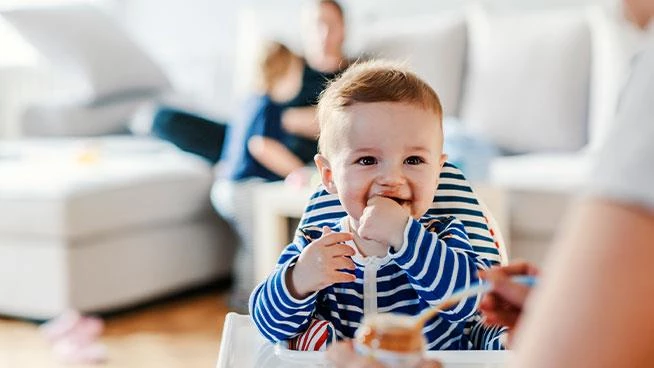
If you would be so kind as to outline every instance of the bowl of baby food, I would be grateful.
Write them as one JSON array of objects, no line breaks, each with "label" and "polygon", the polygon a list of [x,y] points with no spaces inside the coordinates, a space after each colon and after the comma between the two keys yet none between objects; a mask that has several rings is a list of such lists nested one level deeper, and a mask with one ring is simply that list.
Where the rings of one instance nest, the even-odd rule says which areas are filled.
[{"label": "bowl of baby food", "polygon": [[361,325],[357,330],[354,341],[355,350],[361,355],[370,356],[380,361],[388,367],[416,367],[423,357],[425,349],[425,341],[422,331],[422,325],[416,325],[416,320],[412,316],[389,313],[377,314],[364,317]]}]

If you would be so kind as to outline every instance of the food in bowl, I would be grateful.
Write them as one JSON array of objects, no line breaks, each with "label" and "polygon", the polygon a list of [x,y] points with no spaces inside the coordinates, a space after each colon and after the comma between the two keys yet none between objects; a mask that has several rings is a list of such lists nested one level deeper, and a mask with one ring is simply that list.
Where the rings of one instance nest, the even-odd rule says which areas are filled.
[{"label": "food in bowl", "polygon": [[384,314],[377,314],[365,317],[355,335],[355,348],[359,354],[372,356],[389,367],[414,367],[419,363],[423,355],[425,347],[425,342],[421,326],[417,326],[415,318],[405,315],[386,313]]}]

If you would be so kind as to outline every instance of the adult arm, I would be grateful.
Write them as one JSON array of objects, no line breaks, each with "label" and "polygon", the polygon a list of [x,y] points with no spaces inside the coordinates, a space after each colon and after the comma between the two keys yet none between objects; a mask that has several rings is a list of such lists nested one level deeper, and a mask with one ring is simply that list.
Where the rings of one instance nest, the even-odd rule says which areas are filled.
[{"label": "adult arm", "polygon": [[248,150],[255,160],[267,169],[279,176],[285,178],[292,172],[304,166],[303,162],[285,146],[277,140],[271,138],[260,136],[253,136],[247,141]]},{"label": "adult arm", "polygon": [[577,368],[628,367],[654,367],[654,354],[650,346],[654,340],[654,320],[651,315],[654,305],[654,284],[651,271],[654,257],[654,215],[637,206],[597,199],[587,199],[574,210],[547,266],[547,277],[543,279],[533,298],[528,301],[525,316],[516,337],[517,351],[513,367],[573,367]]},{"label": "adult arm", "polygon": [[317,139],[319,132],[319,126],[316,117],[316,106],[309,106],[305,107],[295,107],[286,109],[282,115],[282,127],[289,133],[309,139]]}]

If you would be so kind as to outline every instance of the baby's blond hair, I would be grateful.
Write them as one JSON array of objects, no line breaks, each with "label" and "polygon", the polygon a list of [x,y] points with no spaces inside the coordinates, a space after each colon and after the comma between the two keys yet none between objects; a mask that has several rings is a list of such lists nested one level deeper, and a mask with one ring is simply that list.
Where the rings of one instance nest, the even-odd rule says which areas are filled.
[{"label": "baby's blond hair", "polygon": [[372,61],[358,62],[349,67],[340,77],[332,82],[322,93],[318,105],[318,119],[320,127],[319,147],[321,153],[325,153],[326,143],[333,139],[332,132],[337,124],[339,117],[347,107],[360,103],[387,102],[395,102],[409,104],[435,113],[438,119],[436,123],[440,124],[442,119],[442,108],[439,97],[431,87],[415,74],[400,64],[383,60],[374,60]]}]

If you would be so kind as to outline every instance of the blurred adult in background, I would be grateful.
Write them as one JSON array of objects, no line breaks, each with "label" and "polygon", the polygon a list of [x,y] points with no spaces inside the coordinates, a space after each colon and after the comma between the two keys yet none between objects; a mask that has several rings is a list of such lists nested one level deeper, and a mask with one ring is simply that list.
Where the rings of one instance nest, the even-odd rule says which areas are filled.
[{"label": "blurred adult in background", "polygon": [[[609,139],[600,150],[589,181],[586,195],[573,206],[557,239],[538,287],[531,295],[529,290],[508,280],[513,274],[532,274],[536,272],[529,264],[516,264],[486,272],[485,277],[495,282],[493,292],[482,303],[481,309],[495,322],[511,326],[516,325],[515,352],[511,367],[550,368],[654,367],[654,317],[654,285],[651,274],[651,264],[654,254],[654,37],[654,0],[623,0],[625,15],[638,27],[649,33],[648,47],[634,59],[630,78],[624,89]],[[348,342],[332,346],[330,357],[340,367],[363,367],[372,366],[368,358],[356,356]]]},{"label": "blurred adult in background", "polygon": [[[292,146],[297,152],[301,152],[299,157],[305,162],[313,162],[313,156],[317,153],[317,140],[319,129],[316,118],[316,106],[320,94],[328,82],[338,75],[348,66],[349,62],[345,56],[343,49],[345,38],[345,19],[343,9],[336,0],[318,0],[310,2],[303,10],[302,19],[303,36],[304,64],[302,89],[293,100],[289,102],[282,116],[282,124],[285,130],[299,138]],[[307,184],[311,171],[301,170],[296,170],[288,177],[289,181],[301,184]]]}]

